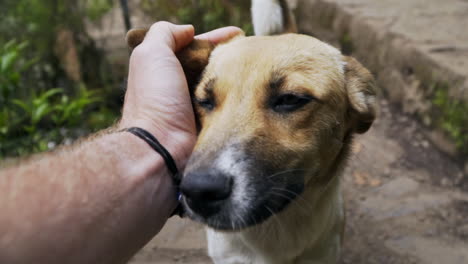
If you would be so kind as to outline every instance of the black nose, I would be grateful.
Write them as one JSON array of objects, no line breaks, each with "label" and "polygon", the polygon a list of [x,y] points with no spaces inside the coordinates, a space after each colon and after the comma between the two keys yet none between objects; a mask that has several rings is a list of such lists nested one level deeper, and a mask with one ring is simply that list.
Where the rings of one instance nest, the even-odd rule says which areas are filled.
[{"label": "black nose", "polygon": [[180,186],[181,191],[187,198],[195,200],[200,200],[206,202],[213,202],[221,200],[228,198],[231,192],[232,186],[232,182],[231,178],[221,174],[215,174],[198,172],[187,174],[183,179]]},{"label": "black nose", "polygon": [[206,216],[210,215],[218,210],[223,201],[227,199],[231,194],[233,182],[232,183],[232,178],[220,173],[196,171],[198,172],[187,173],[183,178],[180,187],[181,192],[184,195],[189,206],[196,212]]}]

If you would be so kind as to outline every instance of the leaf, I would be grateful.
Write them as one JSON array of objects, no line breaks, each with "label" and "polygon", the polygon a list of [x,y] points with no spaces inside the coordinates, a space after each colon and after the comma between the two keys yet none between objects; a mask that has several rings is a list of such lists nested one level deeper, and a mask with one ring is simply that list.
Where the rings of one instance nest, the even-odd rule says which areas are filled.
[{"label": "leaf", "polygon": [[362,185],[360,186],[367,185],[373,187],[377,187],[381,185],[381,180],[375,177],[372,177],[369,173],[360,171],[355,171],[353,172],[354,182],[358,185]]},{"label": "leaf", "polygon": [[355,154],[357,154],[361,152],[362,148],[362,144],[358,142],[356,143],[352,146],[352,152]]},{"label": "leaf", "polygon": [[18,57],[18,53],[15,51],[13,51],[6,54],[1,57],[0,68],[0,72],[4,73],[9,69],[12,67],[12,66],[16,61]]},{"label": "leaf", "polygon": [[357,185],[364,185],[366,184],[368,179],[368,174],[366,173],[364,173],[356,171],[353,174],[354,180]]},{"label": "leaf", "polygon": [[63,93],[63,89],[59,88],[54,88],[56,89],[51,89],[41,94],[39,97],[41,101],[44,100],[45,100],[57,94],[62,93]]},{"label": "leaf", "polygon": [[26,62],[22,65],[21,66],[18,70],[20,72],[22,72],[28,69],[35,64],[37,64],[39,60],[39,58],[35,58],[33,59],[32,59]]},{"label": "leaf", "polygon": [[38,108],[33,111],[31,118],[32,123],[35,124],[36,124],[43,119],[43,117],[52,111],[54,109],[47,103],[40,105]]},{"label": "leaf", "polygon": [[29,134],[33,134],[36,130],[36,127],[32,125],[27,125],[23,127],[25,131],[29,133]]},{"label": "leaf", "polygon": [[24,110],[25,112],[30,113],[32,112],[32,107],[29,106],[29,105],[22,101],[17,99],[13,99],[12,102],[13,104],[18,106]]},{"label": "leaf", "polygon": [[11,40],[5,44],[4,45],[3,50],[6,51],[7,51],[13,47],[17,43],[15,39]]},{"label": "leaf", "polygon": [[17,44],[17,49],[21,51],[22,50],[28,47],[29,46],[29,42],[28,41],[25,41],[21,42],[18,46]]},{"label": "leaf", "polygon": [[380,180],[376,178],[373,178],[369,180],[369,185],[373,187],[377,187],[381,185],[381,180]]}]

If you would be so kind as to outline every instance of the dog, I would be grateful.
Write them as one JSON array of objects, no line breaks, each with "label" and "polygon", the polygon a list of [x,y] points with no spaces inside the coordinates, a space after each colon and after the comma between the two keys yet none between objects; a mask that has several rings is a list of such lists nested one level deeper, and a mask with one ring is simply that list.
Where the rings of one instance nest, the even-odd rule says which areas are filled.
[{"label": "dog", "polygon": [[[367,132],[376,116],[377,109],[375,83],[372,74],[352,57],[344,56],[335,48],[310,36],[293,33],[270,36],[258,36],[297,31],[294,19],[284,0],[253,0],[252,7],[254,26],[257,36],[250,37],[240,36],[216,46],[196,39],[189,47],[177,54],[186,74],[200,128],[197,143],[185,169],[180,186],[185,216],[207,226],[208,252],[214,263],[253,263],[257,264],[314,263],[338,263],[345,221],[344,203],[340,190],[340,175],[349,155],[353,135]],[[144,39],[145,30],[133,30],[127,36],[127,41],[132,48]]]}]

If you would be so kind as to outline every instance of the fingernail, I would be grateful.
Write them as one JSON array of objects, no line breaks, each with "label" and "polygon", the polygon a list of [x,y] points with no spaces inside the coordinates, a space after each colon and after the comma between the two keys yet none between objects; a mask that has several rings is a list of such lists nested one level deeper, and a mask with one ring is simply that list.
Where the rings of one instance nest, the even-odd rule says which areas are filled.
[{"label": "fingernail", "polygon": [[178,25],[179,28],[183,30],[187,30],[195,28],[192,26],[194,25],[188,24],[184,25]]}]

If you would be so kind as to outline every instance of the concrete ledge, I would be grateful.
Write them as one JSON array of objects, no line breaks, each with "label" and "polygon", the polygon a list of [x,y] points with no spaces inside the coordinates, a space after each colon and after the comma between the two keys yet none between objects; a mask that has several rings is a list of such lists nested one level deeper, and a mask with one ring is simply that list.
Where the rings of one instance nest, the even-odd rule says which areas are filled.
[{"label": "concrete ledge", "polygon": [[300,30],[340,47],[344,53],[355,56],[374,73],[382,92],[393,102],[399,104],[404,112],[415,116],[430,129],[428,136],[440,149],[454,156],[462,157],[468,153],[468,21],[468,1],[456,0],[439,1],[432,0],[298,0],[296,11]]}]

